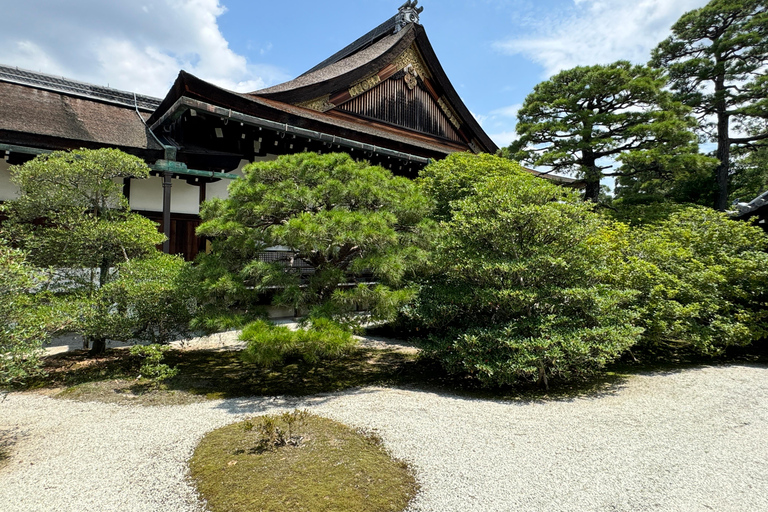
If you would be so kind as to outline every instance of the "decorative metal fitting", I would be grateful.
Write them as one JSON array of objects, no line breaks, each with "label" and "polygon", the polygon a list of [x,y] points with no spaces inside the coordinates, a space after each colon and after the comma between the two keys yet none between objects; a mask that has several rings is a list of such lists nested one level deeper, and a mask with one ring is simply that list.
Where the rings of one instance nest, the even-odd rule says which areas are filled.
[{"label": "decorative metal fitting", "polygon": [[418,0],[409,0],[400,7],[396,20],[395,33],[397,33],[411,23],[419,24],[419,16],[423,11],[425,7],[417,7],[418,3]]}]

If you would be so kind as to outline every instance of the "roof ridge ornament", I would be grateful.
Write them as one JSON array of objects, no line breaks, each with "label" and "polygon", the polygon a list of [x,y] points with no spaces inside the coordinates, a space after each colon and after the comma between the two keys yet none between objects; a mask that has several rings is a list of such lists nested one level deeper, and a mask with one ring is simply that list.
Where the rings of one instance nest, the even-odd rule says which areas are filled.
[{"label": "roof ridge ornament", "polygon": [[417,7],[418,3],[418,0],[407,0],[400,8],[397,16],[396,17],[394,33],[397,33],[411,23],[419,24],[419,16],[423,11],[425,7]]}]

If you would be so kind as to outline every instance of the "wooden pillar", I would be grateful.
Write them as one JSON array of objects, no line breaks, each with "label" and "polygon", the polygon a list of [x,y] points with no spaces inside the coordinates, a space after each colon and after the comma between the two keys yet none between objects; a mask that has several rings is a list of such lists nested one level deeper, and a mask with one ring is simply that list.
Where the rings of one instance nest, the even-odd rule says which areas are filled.
[{"label": "wooden pillar", "polygon": [[[202,203],[206,201],[207,197],[207,181],[200,177],[199,182],[199,206],[202,206]],[[197,249],[198,253],[202,252],[206,252],[206,239],[203,237],[197,237],[196,232],[195,235],[198,244]]]},{"label": "wooden pillar", "polygon": [[171,181],[173,173],[169,172],[165,172],[163,175],[163,232],[166,238],[163,244],[163,252],[169,255],[170,251],[171,223],[171,189],[172,185]]},{"label": "wooden pillar", "polygon": [[202,203],[206,201],[206,194],[207,182],[202,178],[200,178],[198,182],[199,188],[199,206],[203,204]]},{"label": "wooden pillar", "polygon": [[130,206],[130,197],[131,181],[131,177],[127,177],[123,179],[123,186],[122,193],[123,195],[129,203]]}]

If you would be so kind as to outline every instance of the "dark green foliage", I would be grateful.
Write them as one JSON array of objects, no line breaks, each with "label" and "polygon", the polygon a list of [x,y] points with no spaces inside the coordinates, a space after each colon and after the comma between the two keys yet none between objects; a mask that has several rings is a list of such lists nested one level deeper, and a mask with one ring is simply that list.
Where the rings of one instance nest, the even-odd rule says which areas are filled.
[{"label": "dark green foliage", "polygon": [[265,320],[259,320],[245,327],[239,339],[248,342],[247,348],[243,353],[243,357],[246,362],[250,362],[269,367],[281,362],[290,357],[300,357],[307,362],[316,362],[322,359],[335,359],[347,354],[356,346],[356,342],[350,330],[336,323],[325,318],[312,318],[304,328],[292,330],[285,326],[277,326]]},{"label": "dark green foliage", "polygon": [[648,205],[652,209],[657,207],[664,209],[664,203],[712,205],[717,192],[713,174],[718,161],[709,157],[693,154],[673,161],[669,159],[667,164],[659,164],[657,160],[665,157],[660,155],[650,159],[642,155],[637,158],[629,157],[623,159],[622,174],[617,177],[614,192],[615,200],[610,203],[611,207]]},{"label": "dark green foliage", "polygon": [[452,202],[452,216],[439,243],[432,272],[425,280],[418,298],[404,313],[411,322],[431,332],[426,350],[441,360],[448,370],[470,374],[491,386],[536,380],[545,386],[552,377],[566,379],[589,374],[617,357],[637,340],[640,330],[633,326],[634,316],[630,308],[634,295],[633,291],[607,285],[615,264],[611,253],[623,240],[623,228],[609,223],[578,199],[575,192],[567,191],[534,176],[516,173],[508,176],[494,176],[476,183],[473,192],[464,199]]},{"label": "dark green foliage", "polygon": [[189,264],[180,257],[157,253],[153,258],[134,260],[119,264],[111,281],[101,288],[89,299],[90,307],[85,310],[83,332],[90,338],[103,338],[128,342],[151,343],[166,343],[191,336],[190,323],[197,309],[194,291],[195,282]]},{"label": "dark green foliage", "polygon": [[11,248],[0,238],[0,389],[22,384],[32,377],[40,373],[42,349],[50,334],[44,318],[40,318],[35,297],[30,291],[39,285],[43,277],[26,262],[22,252]]},{"label": "dark green foliage", "polygon": [[[208,285],[234,303],[248,289],[252,295],[269,290],[278,290],[273,303],[304,311],[323,306],[322,314],[347,314],[355,309],[354,293],[339,294],[339,285],[373,280],[381,284],[363,297],[370,303],[381,297],[382,301],[393,300],[393,295],[385,292],[402,287],[405,278],[425,257],[432,224],[423,219],[430,212],[431,204],[410,180],[393,176],[382,168],[355,161],[345,154],[325,154],[306,153],[280,157],[274,161],[251,164],[244,169],[244,178],[231,184],[229,199],[206,202],[201,214],[204,221],[197,232],[214,239],[214,256],[220,263],[204,263],[217,269]],[[269,247],[281,247],[292,255],[279,262],[260,261],[259,254]],[[313,270],[309,273],[290,266],[293,261],[303,261]]]},{"label": "dark green foliage", "polygon": [[660,355],[672,355],[679,351],[701,355],[718,355],[730,346],[745,346],[768,335],[768,260],[768,241],[762,230],[747,223],[730,220],[726,215],[703,207],[690,207],[669,215],[668,219],[632,232],[632,241],[623,251],[626,262],[616,274],[618,280],[640,291],[635,306],[640,315],[639,323],[645,330],[641,346]]},{"label": "dark green foliage", "polygon": [[171,347],[155,344],[149,345],[138,345],[131,347],[130,352],[132,356],[140,358],[142,361],[139,371],[139,378],[150,380],[156,383],[172,378],[178,374],[179,370],[171,367],[163,362],[165,354]]},{"label": "dark green foliage", "polygon": [[259,293],[248,285],[246,280],[241,273],[242,261],[231,253],[217,251],[213,254],[200,254],[191,270],[196,284],[194,289],[199,307],[198,313],[191,323],[194,328],[207,333],[221,332],[232,329],[239,329],[248,323],[265,316],[264,308],[256,305],[259,301]]},{"label": "dark green foliage", "polygon": [[768,190],[768,146],[766,146],[754,151],[742,151],[738,158],[733,162],[732,169],[730,199],[734,201],[743,202],[749,202]]},{"label": "dark green foliage", "polygon": [[517,132],[521,137],[506,150],[507,156],[538,166],[545,166],[556,172],[575,173],[586,182],[586,200],[597,201],[604,170],[611,169],[610,176],[643,172],[663,176],[676,173],[680,169],[700,166],[702,157],[697,154],[697,141],[691,130],[697,122],[690,115],[690,109],[675,101],[663,88],[666,82],[661,71],[620,61],[612,64],[578,67],[561,72],[550,79],[537,85],[528,96],[518,114]]},{"label": "dark green foliage", "polygon": [[634,227],[642,226],[667,220],[673,214],[692,206],[668,201],[649,202],[651,203],[642,202],[634,203],[623,198],[611,203],[610,207],[603,210],[606,215],[615,220]]},{"label": "dark green foliage", "polygon": [[[724,211],[727,207],[731,148],[735,146],[754,147],[764,142],[768,136],[765,120],[768,109],[768,78],[765,73],[765,67],[768,62],[768,6],[764,0],[712,0],[706,6],[686,13],[672,26],[672,35],[653,51],[651,64],[665,69],[670,79],[670,83],[678,98],[693,108],[702,121],[702,130],[710,140],[717,143],[716,156],[720,163],[716,172],[717,196],[713,206]],[[732,125],[739,130],[739,134],[732,133]]]},{"label": "dark green foliage", "polygon": [[[53,267],[64,270],[77,269],[67,276],[69,282],[92,288],[97,276],[99,285],[106,284],[109,278],[109,268],[119,262],[152,254],[163,238],[152,221],[129,212],[127,201],[122,194],[122,184],[116,181],[123,178],[146,178],[150,170],[142,160],[113,149],[95,150],[79,150],[41,155],[23,165],[11,168],[11,180],[20,187],[20,197],[3,205],[9,220],[3,225],[10,239],[29,253],[30,262],[41,267]],[[91,269],[89,274],[81,269]]]}]

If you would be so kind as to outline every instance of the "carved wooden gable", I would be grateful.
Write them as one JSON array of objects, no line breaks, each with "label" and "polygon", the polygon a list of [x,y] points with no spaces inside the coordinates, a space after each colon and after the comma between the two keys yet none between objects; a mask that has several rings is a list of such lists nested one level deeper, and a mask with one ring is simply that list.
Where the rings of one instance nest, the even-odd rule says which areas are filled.
[{"label": "carved wooden gable", "polygon": [[407,66],[384,81],[365,92],[340,105],[335,109],[381,122],[458,142],[464,142],[456,129],[455,118],[447,104],[430,91],[428,86],[411,66]]}]

